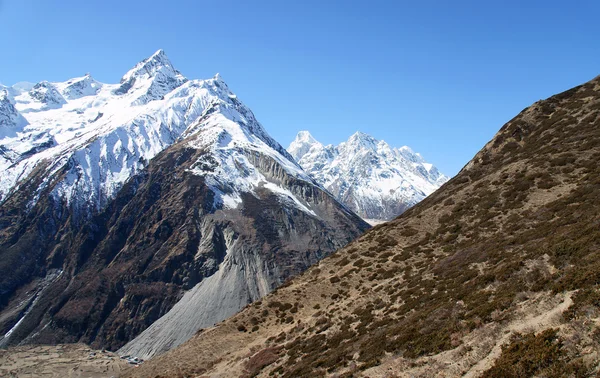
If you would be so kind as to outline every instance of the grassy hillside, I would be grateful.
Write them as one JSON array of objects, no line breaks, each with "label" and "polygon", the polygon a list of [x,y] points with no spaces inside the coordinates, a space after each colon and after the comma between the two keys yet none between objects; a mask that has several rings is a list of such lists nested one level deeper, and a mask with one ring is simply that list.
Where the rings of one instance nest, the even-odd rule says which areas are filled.
[{"label": "grassy hillside", "polygon": [[430,197],[392,222],[380,225],[275,292],[213,328],[202,331],[189,342],[128,372],[129,376],[273,376],[277,377],[332,376],[453,376],[516,377],[537,375],[546,377],[593,376],[598,372],[600,341],[600,92],[600,77],[587,83],[532,105],[506,124],[458,175]]}]

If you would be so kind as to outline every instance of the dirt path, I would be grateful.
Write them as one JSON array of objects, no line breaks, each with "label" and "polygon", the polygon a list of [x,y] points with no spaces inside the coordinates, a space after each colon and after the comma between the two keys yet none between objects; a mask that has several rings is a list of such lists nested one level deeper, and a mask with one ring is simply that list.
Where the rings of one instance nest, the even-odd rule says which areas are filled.
[{"label": "dirt path", "polygon": [[537,332],[546,329],[550,327],[559,325],[561,315],[573,302],[571,298],[572,293],[567,293],[563,301],[551,310],[534,317],[527,317],[523,319],[518,319],[510,323],[508,327],[504,329],[504,334],[496,343],[489,354],[470,369],[462,378],[475,378],[485,371],[491,368],[496,360],[500,357],[502,351],[502,347],[506,344],[514,333],[518,333]]},{"label": "dirt path", "polygon": [[400,356],[389,356],[378,366],[373,367],[361,373],[361,377],[446,378],[473,378],[478,377],[492,366],[501,354],[503,346],[510,341],[511,336],[516,333],[539,332],[551,327],[559,327],[562,313],[572,304],[571,293],[555,296],[548,293],[540,293],[515,306],[513,320],[505,324],[491,323],[477,329],[469,334],[463,336],[462,341],[456,348],[442,352],[436,355],[422,357],[416,360],[406,359]]}]

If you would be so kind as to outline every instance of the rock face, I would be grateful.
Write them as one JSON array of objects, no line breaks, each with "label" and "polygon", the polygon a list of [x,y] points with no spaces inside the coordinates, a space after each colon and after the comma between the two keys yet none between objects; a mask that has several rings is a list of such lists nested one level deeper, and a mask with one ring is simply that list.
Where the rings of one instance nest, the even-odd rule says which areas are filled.
[{"label": "rock face", "polygon": [[325,146],[318,142],[306,131],[301,131],[290,145],[288,151],[304,169],[340,201],[364,219],[377,222],[386,221],[394,218],[423,199],[449,180],[433,166],[425,162],[419,154],[412,151],[409,147],[393,148],[383,141],[379,141],[366,134],[359,132],[354,134],[346,141],[337,146],[330,145]]},{"label": "rock face", "polygon": [[[0,344],[84,342],[99,348],[118,349],[142,333],[140,340],[129,343],[126,349],[147,357],[164,351],[186,340],[200,328],[212,325],[259,298],[362,233],[369,226],[325,191],[295,163],[286,151],[265,132],[250,110],[241,103],[219,76],[206,80],[188,80],[175,70],[161,50],[126,73],[120,85],[102,84],[88,76],[61,83],[49,83],[66,101],[58,108],[45,111],[23,86],[11,88],[15,106],[30,123],[15,135],[0,139],[3,173],[0,183]],[[160,330],[149,342],[142,332],[160,318]],[[154,336],[157,327],[147,329]]]},{"label": "rock face", "polygon": [[391,372],[401,372],[401,376],[446,377],[596,376],[600,369],[597,362],[600,343],[598,336],[600,257],[600,76],[592,81],[531,105],[502,127],[492,140],[447,184],[396,219],[367,231],[362,237],[323,260],[281,288],[227,320],[194,336],[187,343],[124,374],[131,377],[186,375],[279,377],[336,376],[389,377]]},{"label": "rock face", "polygon": [[139,63],[121,79],[119,87],[113,90],[114,94],[121,95],[129,93],[137,93],[136,97],[131,105],[144,105],[151,101],[160,99],[165,95],[189,80],[174,68],[169,60],[163,50],[159,50],[150,57]]},{"label": "rock face", "polygon": [[58,91],[56,87],[52,84],[46,81],[44,81],[35,85],[28,93],[31,98],[35,101],[42,106],[41,109],[47,109],[60,108],[66,102],[62,95]]},{"label": "rock face", "polygon": [[6,137],[15,136],[17,132],[22,130],[27,124],[27,120],[23,117],[15,107],[10,98],[8,90],[0,88],[0,138]]},{"label": "rock face", "polygon": [[92,96],[97,94],[101,88],[102,84],[96,81],[88,73],[84,77],[72,79],[64,83],[64,87],[62,91],[66,99],[71,100],[78,99],[85,96]]}]

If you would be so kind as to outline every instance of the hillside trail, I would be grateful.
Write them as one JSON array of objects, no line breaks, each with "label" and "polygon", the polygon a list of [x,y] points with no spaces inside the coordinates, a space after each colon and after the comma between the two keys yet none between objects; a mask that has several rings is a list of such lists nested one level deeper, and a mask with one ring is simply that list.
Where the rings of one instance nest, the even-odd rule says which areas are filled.
[{"label": "hillside trail", "polygon": [[503,330],[503,335],[496,343],[488,355],[472,367],[462,378],[472,378],[479,377],[485,371],[491,368],[502,353],[502,347],[508,343],[511,337],[516,333],[538,332],[553,326],[558,326],[560,323],[560,317],[564,311],[570,307],[573,303],[572,296],[573,292],[569,292],[564,295],[564,300],[556,306],[548,311],[536,316],[529,316],[524,318],[520,318],[513,321]]}]

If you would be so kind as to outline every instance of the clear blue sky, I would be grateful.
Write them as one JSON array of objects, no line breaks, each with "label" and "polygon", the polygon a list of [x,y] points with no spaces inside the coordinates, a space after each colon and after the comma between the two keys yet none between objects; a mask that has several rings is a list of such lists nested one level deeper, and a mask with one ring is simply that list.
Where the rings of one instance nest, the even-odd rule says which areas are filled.
[{"label": "clear blue sky", "polygon": [[533,102],[586,81],[600,74],[599,24],[600,2],[594,1],[322,1],[258,1],[108,0],[100,1],[0,0],[0,23],[3,34],[0,61],[0,81],[7,86],[19,81],[60,81],[89,72],[99,81],[114,83],[136,63],[162,47],[176,67],[189,78],[209,78],[219,71],[234,92],[251,108],[270,134],[286,147],[298,130],[307,129],[323,143],[339,143],[359,129],[396,146],[408,145],[446,173],[453,175],[486,143],[503,124]]}]

